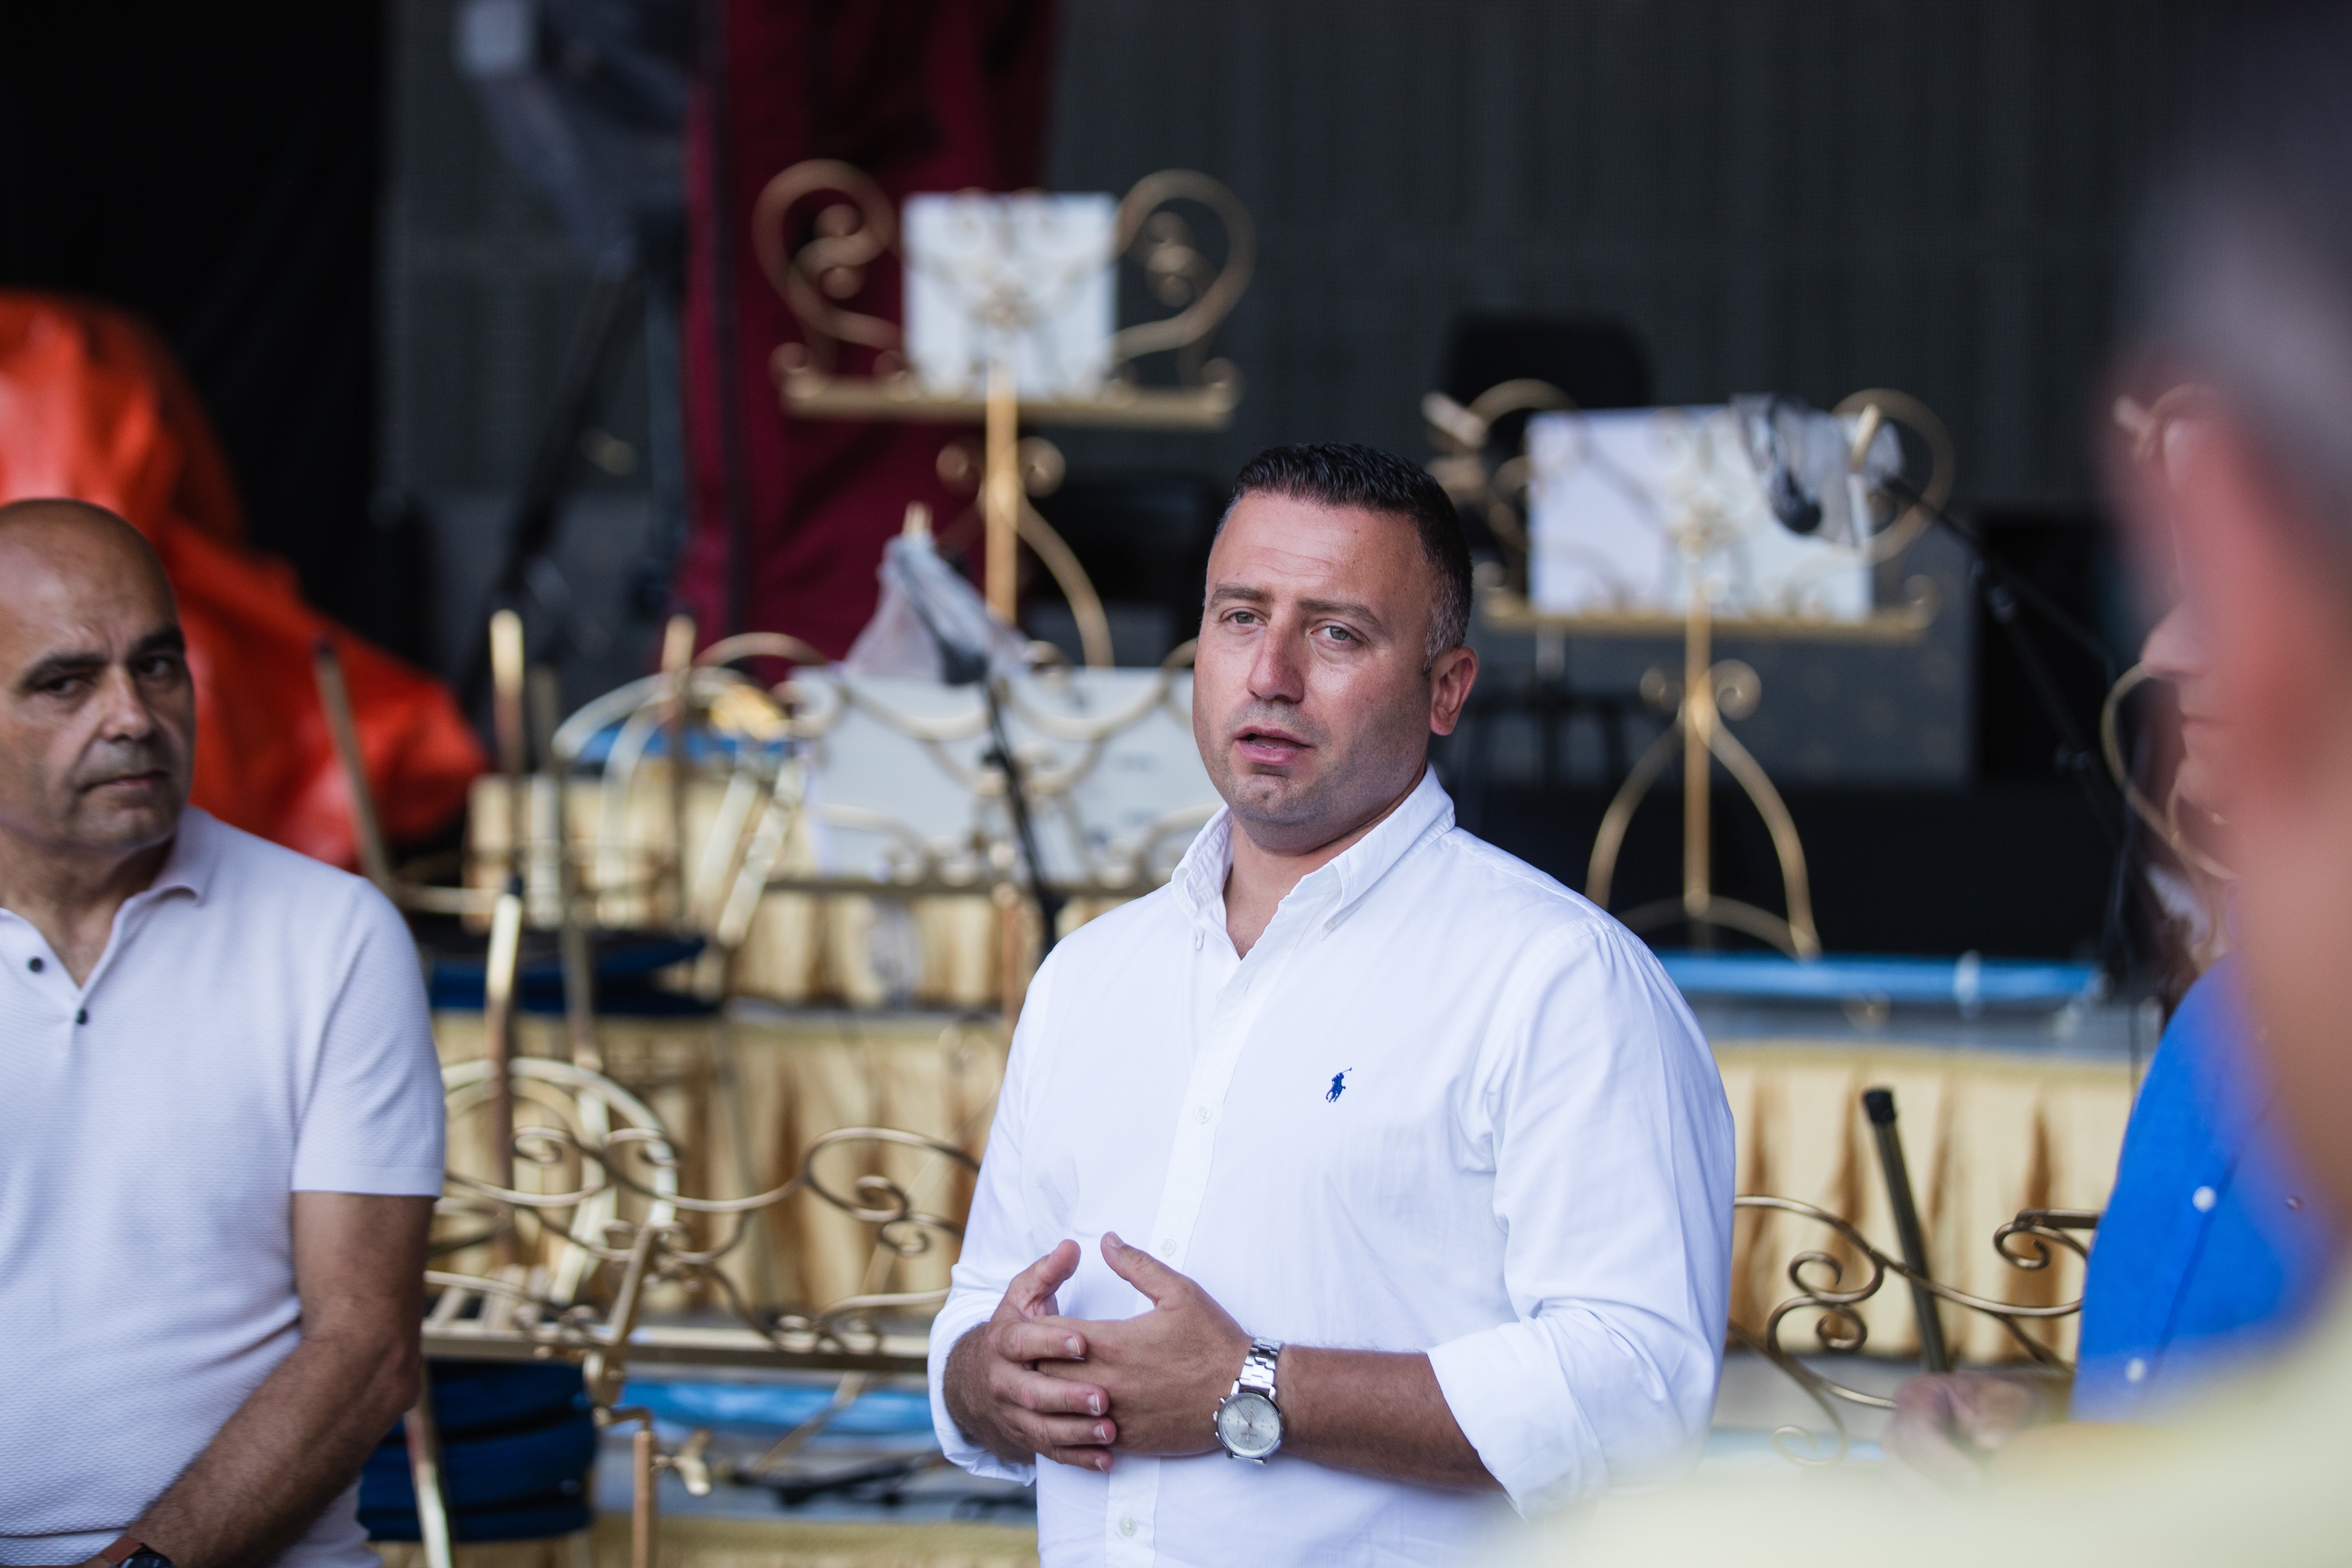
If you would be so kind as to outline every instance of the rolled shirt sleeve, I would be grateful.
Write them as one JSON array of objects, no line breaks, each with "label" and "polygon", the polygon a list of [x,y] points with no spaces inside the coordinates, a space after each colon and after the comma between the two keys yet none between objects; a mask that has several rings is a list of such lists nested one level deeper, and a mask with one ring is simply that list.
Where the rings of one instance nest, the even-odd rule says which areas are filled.
[{"label": "rolled shirt sleeve", "polygon": [[992,1318],[1012,1279],[1045,1251],[1032,1234],[1022,1154],[1027,1104],[1032,1089],[1029,1067],[1050,1011],[1055,962],[1050,955],[1031,984],[1016,1029],[948,1299],[933,1321],[929,1337],[927,1372],[934,1428],[945,1456],[954,1464],[978,1477],[1028,1483],[1035,1478],[1034,1463],[1010,1464],[966,1436],[949,1411],[944,1395],[944,1375],[949,1354],[965,1334]]},{"label": "rolled shirt sleeve", "polygon": [[1561,934],[1556,963],[1528,964],[1527,991],[1503,1007],[1481,1063],[1483,1105],[1495,1163],[1495,1214],[1506,1230],[1505,1284],[1517,1320],[1457,1338],[1428,1352],[1448,1407],[1489,1471],[1523,1514],[1668,1478],[1695,1460],[1712,1415],[1727,1308],[1735,1135],[1719,1077],[1696,1024],[1649,951],[1612,922],[1592,921]]}]

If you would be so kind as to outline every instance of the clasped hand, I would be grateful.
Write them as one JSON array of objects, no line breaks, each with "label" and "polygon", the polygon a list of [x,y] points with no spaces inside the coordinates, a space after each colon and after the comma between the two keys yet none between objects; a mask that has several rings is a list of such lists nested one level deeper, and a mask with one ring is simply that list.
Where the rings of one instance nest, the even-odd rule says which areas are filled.
[{"label": "clasped hand", "polygon": [[1055,1294],[1076,1271],[1081,1254],[1076,1242],[1065,1241],[1014,1279],[991,1321],[967,1334],[951,1353],[946,1376],[949,1408],[968,1435],[1004,1459],[1024,1463],[1034,1455],[1098,1472],[1110,1469],[1114,1452],[1169,1458],[1209,1452],[1216,1447],[1213,1419],[1217,1403],[1231,1387],[1251,1344],[1250,1336],[1195,1282],[1108,1232],[1100,1244],[1105,1264],[1152,1302],[1151,1310],[1129,1320],[1103,1321],[1061,1317]]}]

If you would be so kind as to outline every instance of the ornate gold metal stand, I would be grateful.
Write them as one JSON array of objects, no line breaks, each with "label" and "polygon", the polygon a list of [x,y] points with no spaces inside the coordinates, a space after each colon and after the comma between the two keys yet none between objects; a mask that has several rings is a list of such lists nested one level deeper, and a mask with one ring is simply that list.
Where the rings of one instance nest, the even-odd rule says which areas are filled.
[{"label": "ornate gold metal stand", "polygon": [[[1639,610],[1558,616],[1535,611],[1518,591],[1492,586],[1481,596],[1481,616],[1494,629],[1533,634],[1552,643],[1568,635],[1636,636],[1682,633],[1685,647],[1680,681],[1655,668],[1643,679],[1643,695],[1656,707],[1673,709],[1673,721],[1629,771],[1603,816],[1588,866],[1587,897],[1606,908],[1622,846],[1633,816],[1678,749],[1683,760],[1684,871],[1681,895],[1629,910],[1620,918],[1633,930],[1685,921],[1702,937],[1716,928],[1741,931],[1803,962],[1821,956],[1802,846],[1792,818],[1763,768],[1724,724],[1752,713],[1762,691],[1757,672],[1740,659],[1715,660],[1712,640],[1718,626],[1749,636],[1840,642],[1894,643],[1916,640],[1937,612],[1934,582],[1916,575],[1906,584],[1906,604],[1853,621],[1770,614],[1719,620],[1710,592],[1709,562],[1727,543],[1717,519],[1693,515],[1675,526],[1690,592],[1682,618]],[[1480,507],[1503,541],[1525,559],[1530,538],[1521,515],[1529,475],[1524,453],[1489,470],[1486,446],[1495,421],[1508,413],[1567,408],[1566,397],[1541,381],[1514,381],[1494,387],[1466,408],[1433,393],[1423,409],[1442,452],[1430,468],[1459,503]],[[1856,467],[1890,418],[1919,433],[1933,467],[1924,499],[1853,548],[1866,565],[1891,560],[1917,538],[1950,490],[1951,443],[1931,412],[1905,394],[1877,388],[1846,398],[1834,412],[1859,417],[1851,458]],[[1713,892],[1711,866],[1712,767],[1718,760],[1757,808],[1771,837],[1782,878],[1786,917]]]},{"label": "ornate gold metal stand", "polygon": [[[1824,1226],[1833,1234],[1831,1245],[1867,1270],[1858,1285],[1844,1287],[1845,1264],[1825,1250],[1806,1250],[1790,1261],[1786,1277],[1797,1293],[1771,1309],[1759,1331],[1731,1321],[1730,1337],[1765,1357],[1801,1387],[1832,1425],[1835,1447],[1823,1455],[1819,1436],[1793,1425],[1776,1429],[1771,1438],[1780,1455],[1805,1467],[1831,1464],[1845,1458],[1851,1439],[1838,1402],[1866,1408],[1892,1409],[1893,1400],[1848,1386],[1807,1365],[1781,1342],[1789,1317],[1811,1310],[1818,1351],[1840,1355],[1862,1352],[1869,1331],[1856,1307],[1875,1295],[1890,1277],[1905,1279],[1916,1292],[1997,1321],[2037,1367],[2063,1377],[2073,1368],[2025,1327],[2029,1322],[2051,1322],[2080,1312],[2081,1299],[2047,1305],[2010,1303],[1978,1297],[1940,1282],[1873,1246],[1851,1222],[1811,1204],[1769,1194],[1741,1194],[1735,1199],[1735,1209],[1787,1214]],[[2056,1259],[2055,1247],[2086,1260],[2087,1249],[2072,1233],[2095,1228],[2100,1215],[2091,1211],[2029,1207],[1995,1231],[1991,1243],[2003,1260],[2025,1273],[2046,1271]]]},{"label": "ornate gold metal stand", "polygon": [[[1596,837],[1588,874],[1587,897],[1607,908],[1615,864],[1631,820],[1679,742],[1684,771],[1684,887],[1680,898],[1637,907],[1620,917],[1635,931],[1678,918],[1701,930],[1721,927],[1741,931],[1804,961],[1820,957],[1821,946],[1813,922],[1803,850],[1791,816],[1759,763],[1723,725],[1723,717],[1742,718],[1753,711],[1761,684],[1753,668],[1739,660],[1712,661],[1712,614],[1705,583],[1696,574],[1685,623],[1685,669],[1674,721],[1643,753],[1613,796]],[[1785,920],[1758,907],[1713,893],[1711,886],[1711,762],[1719,759],[1764,817],[1781,868],[1788,915]]]},{"label": "ornate gold metal stand", "polygon": [[[487,1229],[440,1240],[436,1252],[461,1251],[486,1239],[503,1239],[499,1265],[486,1276],[428,1270],[425,1282],[436,1298],[424,1326],[425,1352],[431,1358],[577,1362],[600,1428],[640,1424],[633,1441],[633,1568],[651,1568],[656,1544],[657,1477],[674,1470],[695,1496],[708,1493],[713,1479],[705,1431],[670,1450],[656,1441],[649,1411],[619,1403],[633,1363],[830,1372],[844,1380],[827,1418],[847,1406],[869,1373],[919,1375],[928,1346],[916,1315],[946,1294],[870,1289],[813,1312],[770,1315],[747,1304],[719,1267],[774,1206],[808,1194],[875,1227],[876,1258],[868,1280],[879,1281],[890,1259],[916,1256],[961,1231],[952,1219],[922,1210],[907,1187],[877,1172],[857,1175],[848,1191],[835,1190],[817,1171],[820,1156],[847,1144],[915,1149],[969,1174],[978,1163],[956,1145],[893,1128],[845,1127],[814,1140],[793,1177],[766,1191],[734,1199],[697,1198],[679,1190],[684,1150],[646,1103],[604,1075],[551,1058],[455,1062],[443,1069],[454,1124],[482,1110],[495,1119],[526,1106],[540,1121],[510,1121],[491,1163],[498,1171],[553,1170],[555,1191],[526,1191],[509,1173],[489,1181],[450,1171],[444,1219],[487,1222]],[[662,1285],[695,1287],[722,1303],[737,1322],[729,1326],[644,1322],[647,1293]],[[440,1494],[428,1415],[409,1430],[421,1510]],[[561,1282],[602,1277],[614,1282],[594,1300],[573,1296]],[[698,1215],[720,1232],[706,1245],[694,1239],[685,1221]],[[755,1476],[798,1444],[790,1444],[745,1468]],[[823,1422],[812,1422],[793,1435],[804,1442]]]},{"label": "ornate gold metal stand", "polygon": [[[865,288],[866,268],[898,250],[898,216],[886,194],[864,173],[838,161],[814,160],[785,169],[771,181],[755,205],[751,237],[762,268],[803,326],[806,342],[780,344],[771,364],[785,410],[801,417],[982,425],[984,434],[977,472],[966,442],[952,444],[940,456],[940,476],[952,485],[974,480],[984,534],[984,593],[992,610],[1009,623],[1015,617],[1017,544],[1028,543],[1069,597],[1090,667],[1112,663],[1107,620],[1073,553],[1027,499],[1052,492],[1064,470],[1060,453],[1042,438],[1019,437],[1022,423],[1171,432],[1213,432],[1227,427],[1240,395],[1240,374],[1228,361],[1202,358],[1210,336],[1239,299],[1254,268],[1255,236],[1247,213],[1220,183],[1191,171],[1163,171],[1138,182],[1119,205],[1113,249],[1140,266],[1152,296],[1176,314],[1125,327],[1110,340],[1111,379],[1085,397],[1021,398],[1005,366],[992,362],[982,397],[941,395],[919,384],[904,363],[902,330],[894,322],[846,308]],[[1213,267],[1173,205],[1181,201],[1206,208],[1223,229],[1225,261]],[[1130,376],[1135,361],[1161,352],[1176,355],[1177,385],[1142,385]],[[814,237],[794,251],[785,226],[803,203],[827,197],[816,213]],[[844,342],[874,352],[872,374],[842,377],[835,368]]]},{"label": "ornate gold metal stand", "polygon": [[[1712,662],[1712,637],[1719,625],[1748,637],[1893,646],[1918,639],[1937,612],[1937,597],[1931,579],[1913,577],[1906,605],[1853,623],[1787,617],[1747,617],[1721,623],[1700,595],[1684,618],[1634,613],[1545,616],[1506,589],[1488,590],[1480,602],[1485,624],[1498,630],[1543,636],[1685,636],[1685,668],[1679,684],[1656,669],[1643,679],[1643,696],[1675,710],[1674,721],[1630,770],[1604,815],[1589,863],[1586,896],[1606,907],[1623,839],[1635,812],[1680,745],[1685,763],[1685,887],[1681,897],[1640,907],[1620,917],[1634,930],[1679,919],[1741,930],[1800,958],[1818,955],[1802,848],[1791,819],[1762,768],[1721,722],[1748,717],[1760,696],[1760,680],[1752,668],[1738,658]],[[1781,866],[1790,915],[1786,920],[1711,892],[1711,757],[1721,760],[1766,819]]]}]

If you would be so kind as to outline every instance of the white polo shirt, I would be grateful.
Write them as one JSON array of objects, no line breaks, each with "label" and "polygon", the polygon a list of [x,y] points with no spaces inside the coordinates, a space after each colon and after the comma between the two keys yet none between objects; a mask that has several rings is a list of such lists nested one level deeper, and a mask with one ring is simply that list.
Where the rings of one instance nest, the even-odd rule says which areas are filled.
[{"label": "white polo shirt", "polygon": [[[188,810],[156,882],[121,907],[103,956],[79,989],[36,927],[0,910],[0,1564],[73,1564],[102,1549],[173,1482],[300,1338],[290,1247],[290,1194],[297,1190],[431,1196],[442,1190],[443,1111],[440,1082],[415,944],[394,908],[364,881]],[[354,1488],[280,1561],[289,1568],[365,1568],[374,1561],[356,1521]]]},{"label": "white polo shirt", "polygon": [[1055,948],[1025,1002],[949,1299],[930,1338],[935,1425],[950,1458],[984,1476],[1028,1477],[973,1446],[946,1412],[939,1378],[954,1342],[992,1314],[1012,1276],[1068,1237],[1085,1252],[1058,1304],[1075,1318],[1127,1319],[1150,1304],[1101,1261],[1098,1237],[1111,1229],[1196,1280],[1253,1335],[1308,1345],[1428,1352],[1449,1410],[1503,1492],[1444,1491],[1345,1473],[1281,1453],[1261,1467],[1214,1453],[1168,1460],[1118,1456],[1109,1473],[1036,1465],[1042,1558],[1047,1568],[1253,1563],[1445,1563],[1480,1558],[1497,1522],[1674,1474],[1703,1444],[1718,1380],[1728,1292],[1735,1136],[1707,1044],[1654,955],[1618,922],[1557,882],[1454,826],[1451,801],[1432,773],[1386,820],[1292,889],[1245,958],[1225,932],[1231,815],[1205,826],[1167,886],[1090,922]]}]

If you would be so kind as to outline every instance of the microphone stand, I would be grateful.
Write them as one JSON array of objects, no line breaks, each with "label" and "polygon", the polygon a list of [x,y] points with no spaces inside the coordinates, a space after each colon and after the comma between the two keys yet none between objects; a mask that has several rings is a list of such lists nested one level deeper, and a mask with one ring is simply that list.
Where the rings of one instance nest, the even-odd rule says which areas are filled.
[{"label": "microphone stand", "polygon": [[2039,704],[2062,738],[2057,765],[2074,779],[2115,857],[2104,913],[2101,949],[2103,963],[2113,960],[2112,973],[2127,984],[2140,974],[2143,959],[2126,917],[2126,884],[2137,837],[2134,816],[2095,784],[2094,768],[2096,757],[2062,698],[2047,665],[2023,626],[2021,611],[2030,608],[2096,661],[2110,688],[2117,676],[2111,656],[2097,637],[1990,550],[1980,530],[1935,505],[1897,475],[1881,482],[1880,488],[1899,500],[1920,507],[1933,521],[1962,542],[1972,554],[1971,581],[2027,676]]},{"label": "microphone stand", "polygon": [[1064,894],[1046,881],[1037,845],[1024,777],[1010,742],[999,681],[990,673],[986,653],[965,647],[946,636],[932,619],[917,595],[909,593],[906,599],[940,650],[944,682],[952,687],[978,684],[982,690],[988,716],[991,747],[982,759],[998,769],[1005,780],[1007,806],[1026,875],[1026,891],[1042,917],[1041,952],[1050,952],[1055,943],[1057,918],[1067,901]]},{"label": "microphone stand", "polygon": [[1006,782],[1008,807],[1027,873],[1028,891],[1042,918],[1041,953],[1051,952],[1055,942],[1057,920],[1067,900],[1065,895],[1046,882],[1037,847],[1024,774],[1009,741],[999,680],[983,673],[981,681],[989,716],[992,747],[985,758],[1001,771]]},{"label": "microphone stand", "polygon": [[1967,547],[1973,557],[1970,579],[2024,671],[2039,705],[2062,737],[2057,767],[2074,780],[2112,849],[2122,850],[2121,824],[2111,813],[2114,804],[2094,784],[2094,764],[2097,757],[2065,703],[2044,659],[2026,631],[2021,612],[2030,608],[2096,661],[2110,686],[2117,676],[2110,655],[2095,636],[1990,550],[1980,530],[1927,501],[1924,495],[1897,475],[1880,481],[1880,488],[1904,503],[1916,507]]}]

